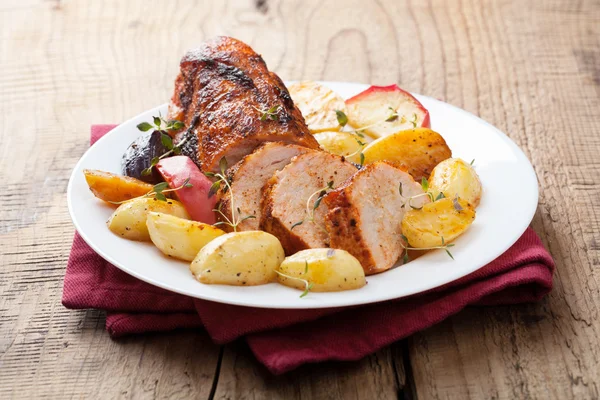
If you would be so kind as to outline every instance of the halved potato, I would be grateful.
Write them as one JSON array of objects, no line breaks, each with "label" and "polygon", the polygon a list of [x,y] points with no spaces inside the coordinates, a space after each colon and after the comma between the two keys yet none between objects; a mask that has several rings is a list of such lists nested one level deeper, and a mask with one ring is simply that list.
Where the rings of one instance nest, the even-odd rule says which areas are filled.
[{"label": "halved potato", "polygon": [[276,270],[285,258],[283,247],[276,237],[268,233],[260,231],[246,231],[242,232],[233,232],[218,237],[203,247],[190,265],[190,269],[195,278],[203,283],[212,284],[222,284],[240,286],[260,285],[274,281],[276,276]]},{"label": "halved potato", "polygon": [[417,181],[421,181],[423,177],[428,178],[436,165],[442,161],[451,157],[452,153],[442,136],[438,133],[427,128],[415,128],[417,129],[404,130],[376,140],[367,146],[363,151],[365,159],[365,165],[377,161],[386,161],[398,164],[400,166],[406,168],[408,173]]},{"label": "halved potato", "polygon": [[284,285],[301,290],[306,290],[306,282],[312,284],[311,291],[320,292],[328,292],[358,289],[366,284],[364,271],[359,261],[345,250],[323,248],[303,250],[286,258],[279,267],[278,281]]},{"label": "halved potato", "polygon": [[314,81],[305,81],[292,84],[288,88],[289,92],[295,104],[301,112],[309,129],[313,134],[324,131],[339,130],[341,127],[337,119],[336,110],[346,113],[346,106],[344,100],[336,93],[330,89]]},{"label": "halved potato", "polygon": [[319,142],[321,148],[324,150],[337,155],[343,156],[350,161],[357,163],[360,162],[360,152],[366,144],[366,140],[355,134],[348,132],[327,131],[314,134],[315,139]]},{"label": "halved potato", "polygon": [[155,244],[155,246],[165,254],[186,261],[192,261],[198,253],[206,244],[225,233],[224,231],[211,225],[195,221],[180,218],[172,215],[154,212],[149,212],[146,221],[151,241]]},{"label": "halved potato", "polygon": [[146,222],[149,212],[155,212],[173,215],[185,219],[190,219],[189,215],[181,203],[175,200],[169,199],[163,201],[148,197],[136,198],[120,205],[114,212],[107,222],[108,228],[114,233],[127,239],[139,241],[150,241],[150,236]]},{"label": "halved potato", "polygon": [[84,169],[84,173],[87,184],[94,195],[98,198],[108,202],[120,202],[144,195],[153,189],[152,185],[134,178],[115,174],[108,172],[96,170],[92,170]]},{"label": "halved potato", "polygon": [[465,200],[461,199],[455,199],[445,198],[434,202],[426,204],[419,210],[414,209],[406,212],[402,220],[402,233],[407,239],[410,246],[416,248],[429,248],[439,246],[450,242],[467,230],[475,218],[475,210],[473,206]]},{"label": "halved potato", "polygon": [[452,198],[458,197],[470,203],[476,208],[481,200],[482,188],[481,182],[474,168],[463,160],[458,158],[450,158],[441,162],[433,169],[429,181],[429,187],[435,198],[442,192],[445,197]]}]

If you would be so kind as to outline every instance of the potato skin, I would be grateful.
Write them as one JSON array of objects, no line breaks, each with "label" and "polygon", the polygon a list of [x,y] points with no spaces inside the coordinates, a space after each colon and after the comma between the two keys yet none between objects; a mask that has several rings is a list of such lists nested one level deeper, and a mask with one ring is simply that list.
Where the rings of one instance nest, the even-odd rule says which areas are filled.
[{"label": "potato skin", "polygon": [[304,250],[288,257],[280,264],[279,273],[300,279],[291,279],[278,273],[278,282],[284,285],[301,290],[305,290],[306,286],[302,280],[306,280],[313,285],[310,291],[319,292],[330,292],[357,289],[363,287],[366,283],[364,271],[359,261],[345,250],[322,248]]},{"label": "potato skin", "polygon": [[195,221],[180,218],[172,215],[161,213],[149,212],[146,222],[151,240],[157,248],[167,255],[176,258],[186,261],[192,261],[198,253],[206,244],[225,233],[224,231],[211,225]]},{"label": "potato skin", "polygon": [[169,199],[163,201],[148,197],[136,198],[122,204],[116,209],[107,222],[108,228],[114,233],[129,240],[144,241],[151,241],[146,222],[149,211],[173,215],[185,219],[190,219],[189,215],[181,203],[175,200]]},{"label": "potato skin", "polygon": [[451,198],[458,197],[470,203],[475,207],[479,205],[482,193],[482,187],[481,182],[473,166],[458,158],[450,158],[439,163],[432,171],[429,181],[429,187],[435,198],[442,192],[446,197]]},{"label": "potato skin", "polygon": [[285,258],[283,247],[276,237],[268,233],[260,231],[242,231],[229,233],[218,237],[203,247],[190,265],[191,272],[198,281],[208,284],[222,284],[238,286],[246,286],[266,284],[275,280],[276,276],[276,270]]},{"label": "potato skin", "polygon": [[144,195],[152,190],[153,186],[140,180],[130,177],[97,170],[92,170],[84,169],[84,173],[86,181],[90,189],[95,196],[100,199],[109,202],[120,202],[132,199]]},{"label": "potato skin", "polygon": [[456,210],[454,203],[454,199],[445,198],[434,202],[426,204],[419,210],[411,210],[405,213],[402,222],[402,233],[407,239],[410,246],[416,248],[428,248],[442,245],[442,237],[447,244],[466,231],[475,219],[475,211],[474,206],[462,199],[457,200],[462,210]]},{"label": "potato skin", "polygon": [[450,149],[441,135],[433,130],[426,128],[415,128],[417,129],[404,130],[379,139],[368,145],[363,151],[365,158],[365,163],[368,164],[377,161],[386,161],[394,163],[406,170],[418,183],[424,178],[428,179],[434,167],[444,160],[450,158],[452,154]]}]

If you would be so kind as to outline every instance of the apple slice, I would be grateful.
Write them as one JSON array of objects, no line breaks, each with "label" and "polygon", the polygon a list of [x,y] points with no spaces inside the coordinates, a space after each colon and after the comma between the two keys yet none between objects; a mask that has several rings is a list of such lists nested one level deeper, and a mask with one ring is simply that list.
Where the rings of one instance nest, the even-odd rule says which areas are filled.
[{"label": "apple slice", "polygon": [[422,127],[430,128],[430,120],[429,113],[418,100],[409,93],[401,89],[395,84],[388,86],[373,86],[346,101],[348,122],[358,130],[362,130],[373,137],[378,138],[404,130]]},{"label": "apple slice", "polygon": [[170,188],[177,188],[183,185],[188,178],[192,187],[184,187],[174,192],[175,195],[183,205],[193,220],[213,225],[216,221],[215,213],[213,211],[218,200],[217,196],[208,196],[210,188],[213,183],[209,178],[205,176],[191,159],[186,156],[174,156],[163,159],[156,165],[158,171],[168,184]]}]

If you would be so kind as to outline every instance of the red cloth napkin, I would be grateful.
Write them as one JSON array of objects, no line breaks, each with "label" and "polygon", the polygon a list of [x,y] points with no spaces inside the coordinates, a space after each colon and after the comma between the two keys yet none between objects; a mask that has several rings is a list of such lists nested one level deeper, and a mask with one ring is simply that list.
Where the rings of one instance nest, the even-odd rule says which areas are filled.
[{"label": "red cloth napkin", "polygon": [[[205,328],[216,343],[225,343],[243,337],[259,361],[275,374],[280,374],[306,363],[334,360],[357,360],[413,333],[431,326],[458,312],[468,305],[486,305],[511,304],[538,301],[551,290],[554,262],[533,230],[528,228],[521,238],[505,253],[489,264],[475,272],[454,282],[425,293],[398,300],[343,309],[297,310],[260,309],[221,304],[192,298],[166,291],[133,278],[102,259],[76,233],[66,271],[62,302],[65,307],[75,309],[94,308],[107,310],[106,328],[112,337],[152,331],[164,331],[180,328]],[[92,127],[92,143],[111,129],[114,125],[97,125]]]}]

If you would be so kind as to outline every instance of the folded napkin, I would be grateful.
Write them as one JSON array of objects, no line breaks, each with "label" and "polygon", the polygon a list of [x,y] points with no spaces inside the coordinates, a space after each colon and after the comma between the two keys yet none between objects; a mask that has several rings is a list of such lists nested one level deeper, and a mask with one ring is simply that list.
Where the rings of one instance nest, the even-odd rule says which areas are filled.
[{"label": "folded napkin", "polygon": [[[488,265],[461,279],[424,293],[397,300],[356,307],[312,310],[282,310],[253,308],[229,305],[191,298],[155,287],[128,275],[102,259],[76,233],[66,271],[62,302],[65,307],[75,309],[95,308],[107,311],[106,328],[112,337],[152,331],[166,331],[178,328],[204,328],[216,343],[222,344],[243,337],[258,360],[274,374],[280,374],[306,363],[334,360],[357,360],[413,333],[431,326],[458,312],[468,305],[490,305],[524,303],[539,300],[551,290],[554,262],[533,230],[528,228],[521,238],[506,252]],[[92,143],[111,129],[114,125],[97,125],[92,127]]]}]

